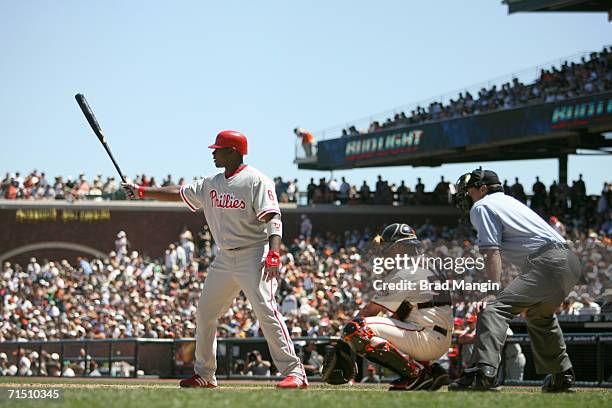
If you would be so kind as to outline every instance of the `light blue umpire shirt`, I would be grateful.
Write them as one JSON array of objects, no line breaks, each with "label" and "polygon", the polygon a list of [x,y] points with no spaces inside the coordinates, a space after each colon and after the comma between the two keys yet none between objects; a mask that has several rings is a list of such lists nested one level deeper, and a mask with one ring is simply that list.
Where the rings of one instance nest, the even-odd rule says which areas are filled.
[{"label": "light blue umpire shirt", "polygon": [[473,205],[470,211],[470,220],[477,232],[477,239],[476,244],[481,248],[499,248],[503,259],[520,267],[524,266],[527,256],[534,252],[543,245],[554,242],[559,243],[565,243],[564,238],[560,235],[536,213],[516,199],[501,192],[487,195]]}]

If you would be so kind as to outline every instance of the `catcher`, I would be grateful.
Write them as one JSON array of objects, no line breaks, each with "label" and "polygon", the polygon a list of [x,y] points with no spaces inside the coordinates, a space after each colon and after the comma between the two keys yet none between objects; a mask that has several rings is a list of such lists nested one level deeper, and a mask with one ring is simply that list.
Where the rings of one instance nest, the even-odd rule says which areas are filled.
[{"label": "catcher", "polygon": [[[356,367],[350,356],[351,349],[357,354],[398,374],[399,377],[391,382],[390,390],[437,390],[448,381],[448,375],[439,364],[430,362],[439,358],[447,352],[451,343],[453,320],[450,295],[448,291],[435,292],[419,289],[419,281],[426,281],[432,283],[445,281],[443,275],[435,271],[415,267],[411,269],[400,269],[393,271],[384,281],[388,283],[414,282],[414,290],[408,289],[379,292],[343,330],[343,342],[339,342],[335,349],[326,355],[323,370],[323,379],[330,384],[340,384],[348,382],[354,376]],[[377,239],[381,254],[389,258],[405,254],[411,257],[422,255],[421,244],[412,228],[406,224],[395,223],[385,228]],[[379,317],[379,313],[387,313],[391,317]]]}]

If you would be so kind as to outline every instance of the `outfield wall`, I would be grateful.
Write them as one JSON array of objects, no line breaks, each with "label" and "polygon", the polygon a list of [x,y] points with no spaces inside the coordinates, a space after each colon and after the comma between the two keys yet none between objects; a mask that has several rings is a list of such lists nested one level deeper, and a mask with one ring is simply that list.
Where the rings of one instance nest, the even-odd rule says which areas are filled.
[{"label": "outfield wall", "polygon": [[[205,219],[201,213],[191,213],[183,203],[107,201],[100,202],[84,201],[71,203],[63,201],[28,201],[0,200],[0,260],[4,259],[24,263],[32,256],[42,259],[74,259],[77,255],[96,256],[113,250],[117,232],[122,230],[126,232],[131,245],[131,249],[152,257],[161,257],[169,243],[176,240],[185,227],[195,234],[202,229]],[[404,206],[400,207],[367,205],[355,206],[337,206],[329,204],[306,206],[283,204],[281,208],[284,226],[284,241],[288,243],[298,236],[302,215],[306,214],[312,221],[314,233],[332,232],[341,234],[348,229],[362,230],[367,227],[376,231],[386,224],[400,221],[417,225],[432,219],[439,224],[456,225],[459,215],[458,209],[448,206]]]}]

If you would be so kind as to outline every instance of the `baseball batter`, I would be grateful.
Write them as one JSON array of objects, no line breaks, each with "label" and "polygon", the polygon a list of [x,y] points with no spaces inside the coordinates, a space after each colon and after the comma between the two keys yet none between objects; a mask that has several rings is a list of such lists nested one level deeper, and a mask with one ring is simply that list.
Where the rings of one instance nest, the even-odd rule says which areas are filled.
[{"label": "baseball batter", "polygon": [[304,369],[296,354],[286,326],[277,309],[275,298],[280,262],[279,250],[282,234],[281,216],[273,182],[258,170],[243,163],[243,156],[247,154],[247,139],[242,133],[235,131],[222,131],[217,135],[215,144],[211,145],[215,166],[226,171],[193,182],[187,185],[156,188],[127,184],[121,185],[129,196],[135,198],[149,198],[168,201],[184,201],[192,212],[202,211],[220,251],[209,269],[197,309],[195,363],[193,376],[180,382],[180,387],[196,387],[213,388],[217,386],[216,373],[216,334],[218,317],[228,309],[241,290],[245,293],[259,321],[275,365],[285,377],[277,386],[281,388],[306,388],[308,384]]},{"label": "baseball batter", "polygon": [[[392,382],[389,390],[438,390],[446,381],[449,375],[437,364],[430,364],[430,361],[438,359],[447,352],[451,343],[453,320],[450,294],[446,291],[437,292],[419,289],[419,281],[426,281],[431,283],[445,281],[444,277],[434,271],[421,268],[395,270],[383,281],[397,285],[403,282],[413,282],[415,289],[392,290],[382,290],[363,308],[355,319],[346,325],[343,331],[343,339],[356,353],[397,373],[401,376]],[[391,258],[398,254],[406,254],[410,256],[417,256],[421,254],[420,243],[413,229],[406,224],[395,223],[386,227],[378,238],[379,244],[383,246],[382,255]],[[388,312],[392,317],[378,317],[380,312]]]}]

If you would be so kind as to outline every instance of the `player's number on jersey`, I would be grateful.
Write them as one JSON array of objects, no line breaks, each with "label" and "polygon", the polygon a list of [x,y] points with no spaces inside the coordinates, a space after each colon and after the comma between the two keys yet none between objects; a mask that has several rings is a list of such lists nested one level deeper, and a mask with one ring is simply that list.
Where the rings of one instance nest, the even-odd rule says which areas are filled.
[{"label": "player's number on jersey", "polygon": [[275,198],[272,190],[268,189],[267,191],[268,197],[271,201],[275,201]]}]

